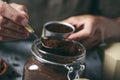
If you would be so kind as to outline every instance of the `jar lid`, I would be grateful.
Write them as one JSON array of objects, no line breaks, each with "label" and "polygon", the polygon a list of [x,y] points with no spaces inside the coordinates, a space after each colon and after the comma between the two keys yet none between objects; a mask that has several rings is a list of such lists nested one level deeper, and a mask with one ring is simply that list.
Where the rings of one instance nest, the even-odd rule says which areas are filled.
[{"label": "jar lid", "polygon": [[[37,57],[37,59],[42,58],[48,61],[59,63],[66,64],[66,63],[70,63],[74,62],[79,61],[82,63],[86,62],[85,61],[86,54],[86,50],[84,46],[80,43],[76,41],[71,41],[69,45],[69,41],[62,49],[57,49],[51,50],[53,49],[48,49],[44,48],[41,44],[41,39],[38,39],[34,41],[32,47],[32,52],[35,57]],[[76,50],[73,49],[76,48]]]}]

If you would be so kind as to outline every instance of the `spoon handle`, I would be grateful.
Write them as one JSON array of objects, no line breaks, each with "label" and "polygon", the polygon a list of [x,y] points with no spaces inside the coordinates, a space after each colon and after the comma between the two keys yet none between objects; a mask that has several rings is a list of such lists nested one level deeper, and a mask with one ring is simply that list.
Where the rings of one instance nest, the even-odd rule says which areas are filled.
[{"label": "spoon handle", "polygon": [[39,38],[38,37],[35,33],[34,29],[29,25],[26,25],[25,27],[27,31],[35,36],[35,38]]},{"label": "spoon handle", "polygon": [[25,27],[28,31],[28,32],[32,33],[36,33],[35,32],[31,26],[27,25]]}]

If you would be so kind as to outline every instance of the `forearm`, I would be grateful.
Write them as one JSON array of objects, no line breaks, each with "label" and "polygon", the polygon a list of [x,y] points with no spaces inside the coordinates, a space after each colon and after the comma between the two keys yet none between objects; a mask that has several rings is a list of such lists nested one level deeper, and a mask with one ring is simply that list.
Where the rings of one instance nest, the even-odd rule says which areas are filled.
[{"label": "forearm", "polygon": [[[111,38],[112,39],[108,39],[108,42],[120,42],[120,17],[113,19],[113,24],[112,26],[111,24],[112,29],[109,33],[111,33],[112,31],[113,34]],[[110,24],[112,23],[111,21],[111,23],[107,23]]]}]

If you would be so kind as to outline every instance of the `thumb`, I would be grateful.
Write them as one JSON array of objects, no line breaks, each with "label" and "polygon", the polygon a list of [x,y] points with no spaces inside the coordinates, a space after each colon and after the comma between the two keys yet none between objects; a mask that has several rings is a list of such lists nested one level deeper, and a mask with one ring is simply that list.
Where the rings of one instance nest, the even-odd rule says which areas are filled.
[{"label": "thumb", "polygon": [[7,3],[0,0],[0,14],[4,17],[8,18],[10,20],[20,25],[23,25],[24,26],[28,24],[28,19],[24,16],[25,15],[19,12],[13,8],[8,4]]},{"label": "thumb", "polygon": [[85,30],[80,30],[82,31],[79,31],[68,36],[67,39],[68,40],[75,40],[79,41],[84,39],[88,37],[89,36],[86,32]]}]

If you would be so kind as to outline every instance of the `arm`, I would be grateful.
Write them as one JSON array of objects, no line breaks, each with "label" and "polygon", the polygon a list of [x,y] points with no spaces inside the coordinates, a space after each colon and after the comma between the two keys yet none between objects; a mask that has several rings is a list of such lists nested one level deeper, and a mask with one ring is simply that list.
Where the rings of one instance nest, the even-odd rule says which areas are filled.
[{"label": "arm", "polygon": [[12,3],[8,4],[0,0],[0,41],[5,41],[14,40],[27,38],[29,35],[29,34],[25,28],[23,26],[27,25],[28,23],[28,16],[26,12],[26,8],[23,6],[18,4]]},{"label": "arm", "polygon": [[76,33],[70,35],[67,39],[68,40],[76,40],[81,42],[82,43],[88,48],[92,47],[100,43],[105,42],[109,42],[120,41],[120,26],[119,19],[117,22],[116,18],[114,21],[114,19],[110,19],[102,16],[84,15],[80,16],[77,16],[71,17],[65,20],[64,21],[69,23],[75,26],[77,30],[77,32],[74,32]]}]

